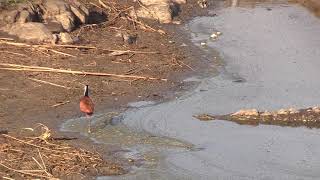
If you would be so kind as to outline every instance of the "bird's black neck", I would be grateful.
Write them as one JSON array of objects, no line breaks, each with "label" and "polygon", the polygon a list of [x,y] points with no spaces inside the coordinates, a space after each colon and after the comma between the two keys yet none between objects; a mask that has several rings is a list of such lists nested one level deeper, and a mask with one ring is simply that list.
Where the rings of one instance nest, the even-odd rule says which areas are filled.
[{"label": "bird's black neck", "polygon": [[87,84],[85,87],[84,96],[89,96],[89,89]]}]

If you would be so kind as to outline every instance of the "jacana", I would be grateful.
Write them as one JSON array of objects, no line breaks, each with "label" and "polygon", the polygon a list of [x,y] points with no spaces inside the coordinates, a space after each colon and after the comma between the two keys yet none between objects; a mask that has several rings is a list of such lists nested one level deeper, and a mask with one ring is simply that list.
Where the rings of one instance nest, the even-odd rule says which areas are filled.
[{"label": "jacana", "polygon": [[91,131],[91,120],[90,116],[93,115],[94,109],[94,104],[90,97],[89,96],[89,87],[87,84],[84,89],[84,94],[82,98],[81,96],[80,103],[80,111],[86,114],[86,118],[87,117],[89,121],[88,128],[88,133],[92,132]]}]

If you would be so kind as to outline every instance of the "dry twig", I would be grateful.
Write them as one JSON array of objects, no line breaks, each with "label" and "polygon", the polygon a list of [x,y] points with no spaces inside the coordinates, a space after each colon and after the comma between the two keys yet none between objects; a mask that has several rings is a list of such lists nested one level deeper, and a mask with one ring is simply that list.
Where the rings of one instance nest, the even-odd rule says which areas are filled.
[{"label": "dry twig", "polygon": [[64,102],[58,103],[54,105],[52,105],[52,107],[56,107],[67,104],[68,103],[70,103],[70,101],[66,101]]},{"label": "dry twig", "polygon": [[8,51],[0,51],[1,52],[11,54],[20,56],[25,57],[29,57],[26,55],[14,52]]},{"label": "dry twig", "polygon": [[41,83],[51,85],[57,87],[59,87],[67,89],[71,89],[71,88],[61,85],[53,83],[46,81],[41,80],[32,78],[28,78],[28,79]]}]

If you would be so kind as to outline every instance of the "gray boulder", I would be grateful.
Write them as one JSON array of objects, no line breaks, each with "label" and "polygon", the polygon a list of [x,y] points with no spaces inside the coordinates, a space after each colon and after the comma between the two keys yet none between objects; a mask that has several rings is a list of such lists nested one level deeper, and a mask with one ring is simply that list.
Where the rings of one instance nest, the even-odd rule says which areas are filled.
[{"label": "gray boulder", "polygon": [[26,23],[17,23],[5,26],[0,29],[1,30],[11,35],[17,36],[21,39],[23,40],[37,42],[41,41],[42,42],[55,43],[57,39],[56,38],[45,26],[44,24],[35,22],[30,22]]}]

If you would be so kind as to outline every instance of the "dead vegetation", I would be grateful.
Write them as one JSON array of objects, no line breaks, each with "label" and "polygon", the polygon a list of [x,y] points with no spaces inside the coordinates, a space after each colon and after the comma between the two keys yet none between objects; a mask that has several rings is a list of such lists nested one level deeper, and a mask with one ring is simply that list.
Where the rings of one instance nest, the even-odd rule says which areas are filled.
[{"label": "dead vegetation", "polygon": [[95,152],[91,152],[83,149],[73,147],[66,144],[63,140],[68,140],[68,138],[57,138],[51,137],[51,132],[46,126],[39,124],[35,129],[25,128],[24,131],[32,131],[35,135],[27,137],[18,137],[5,134],[0,134],[0,139],[1,143],[0,148],[0,177],[3,179],[29,179],[33,178],[50,179],[58,179],[62,177],[71,177],[81,179],[89,175],[93,176],[102,175],[117,175],[125,173],[124,169],[120,165],[104,161],[102,156]]}]

